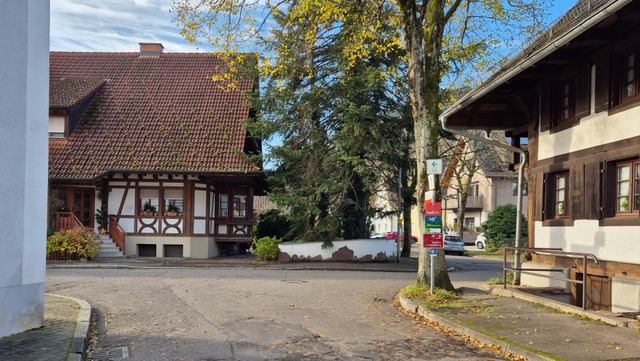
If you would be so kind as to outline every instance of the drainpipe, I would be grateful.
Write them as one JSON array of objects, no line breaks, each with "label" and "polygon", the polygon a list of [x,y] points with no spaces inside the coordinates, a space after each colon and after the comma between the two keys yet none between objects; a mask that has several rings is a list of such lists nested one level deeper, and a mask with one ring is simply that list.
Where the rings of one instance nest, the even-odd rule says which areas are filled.
[{"label": "drainpipe", "polygon": [[[514,147],[510,145],[499,142],[493,139],[482,137],[462,131],[451,129],[447,127],[447,117],[442,117],[442,128],[447,131],[460,136],[475,140],[514,152],[520,153],[520,166],[518,172],[518,188],[517,209],[515,247],[521,247],[521,233],[522,202],[523,194],[522,189],[523,187],[523,175],[525,167],[528,161],[528,155],[526,151],[520,148]],[[520,251],[516,249],[514,256],[514,263],[513,268],[520,269]],[[515,272],[514,285],[520,285],[520,272]]]}]

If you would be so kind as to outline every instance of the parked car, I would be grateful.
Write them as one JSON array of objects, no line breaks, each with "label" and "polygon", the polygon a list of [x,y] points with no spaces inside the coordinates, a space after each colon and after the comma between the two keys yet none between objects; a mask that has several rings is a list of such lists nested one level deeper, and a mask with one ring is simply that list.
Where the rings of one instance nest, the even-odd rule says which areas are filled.
[{"label": "parked car", "polygon": [[464,255],[464,243],[462,239],[458,236],[446,235],[444,239],[444,254],[450,254],[452,253],[460,255]]},{"label": "parked car", "polygon": [[[397,232],[389,232],[385,234],[385,238],[390,239],[398,240],[397,239]],[[414,236],[411,236],[412,239],[414,243],[417,243],[418,241],[418,237]]]},{"label": "parked car", "polygon": [[369,238],[374,239],[376,239],[385,238],[385,234],[383,233],[372,233]]},{"label": "parked car", "polygon": [[477,248],[480,249],[484,249],[485,247],[486,238],[484,234],[485,233],[480,233],[477,237],[475,243]]}]

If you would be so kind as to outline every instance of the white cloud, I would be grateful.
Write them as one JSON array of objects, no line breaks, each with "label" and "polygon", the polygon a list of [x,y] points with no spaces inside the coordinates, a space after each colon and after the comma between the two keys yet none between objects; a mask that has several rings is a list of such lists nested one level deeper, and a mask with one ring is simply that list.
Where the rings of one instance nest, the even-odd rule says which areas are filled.
[{"label": "white cloud", "polygon": [[55,0],[51,0],[50,39],[50,49],[57,51],[85,51],[130,52],[139,50],[138,42],[160,42],[165,47],[165,51],[176,52],[190,52],[201,51],[180,36],[178,27],[171,20],[170,8],[171,0]]}]

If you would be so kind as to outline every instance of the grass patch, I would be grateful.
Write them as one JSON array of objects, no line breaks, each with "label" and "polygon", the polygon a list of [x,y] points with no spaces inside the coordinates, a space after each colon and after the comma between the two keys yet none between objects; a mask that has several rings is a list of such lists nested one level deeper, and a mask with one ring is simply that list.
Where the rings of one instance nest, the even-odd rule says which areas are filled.
[{"label": "grass patch", "polygon": [[411,299],[419,305],[424,307],[434,312],[445,314],[465,314],[492,313],[494,312],[492,308],[481,301],[477,300],[463,300],[458,293],[435,288],[433,296],[430,292],[430,287],[423,285],[414,284],[406,287],[399,292],[402,296]]},{"label": "grass patch", "polygon": [[[503,278],[499,276],[498,276],[490,278],[487,282],[487,284],[492,285],[499,285],[503,284]],[[514,277],[514,273],[512,272],[507,272],[507,276],[506,281],[507,284],[512,284]]]},{"label": "grass patch", "polygon": [[487,252],[489,251],[465,251],[465,256],[474,257],[484,258],[499,259],[503,259],[503,252],[501,251]]}]

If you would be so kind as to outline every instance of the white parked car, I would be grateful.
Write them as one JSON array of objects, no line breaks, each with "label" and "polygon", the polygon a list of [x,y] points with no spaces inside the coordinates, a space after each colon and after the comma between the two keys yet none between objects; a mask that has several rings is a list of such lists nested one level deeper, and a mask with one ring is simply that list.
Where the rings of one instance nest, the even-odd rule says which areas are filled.
[{"label": "white parked car", "polygon": [[485,247],[486,238],[484,234],[485,233],[480,233],[477,237],[475,243],[478,249],[484,249]]},{"label": "white parked car", "polygon": [[446,235],[444,238],[444,253],[446,254],[453,253],[457,254],[461,256],[464,255],[464,243],[462,239],[458,236]]},{"label": "white parked car", "polygon": [[370,237],[368,238],[372,239],[376,239],[385,238],[385,233],[372,233]]}]

